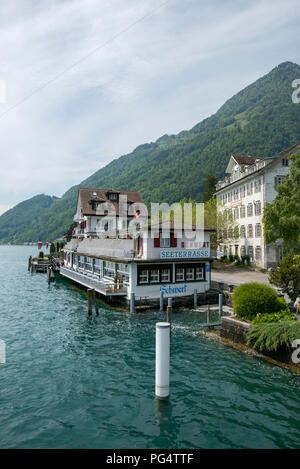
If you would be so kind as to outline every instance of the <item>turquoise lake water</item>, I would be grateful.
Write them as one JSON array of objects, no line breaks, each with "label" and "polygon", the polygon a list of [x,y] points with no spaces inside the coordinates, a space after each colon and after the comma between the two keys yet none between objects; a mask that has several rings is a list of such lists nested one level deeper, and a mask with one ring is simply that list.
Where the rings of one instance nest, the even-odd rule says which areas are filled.
[{"label": "turquoise lake water", "polygon": [[100,317],[87,317],[86,295],[66,281],[59,281],[48,287],[45,275],[27,273],[28,256],[36,253],[36,247],[0,246],[0,338],[6,342],[6,364],[0,364],[0,448],[298,448],[300,444],[300,414],[299,409],[300,377],[257,358],[246,355],[201,336],[196,333],[203,318],[200,313],[189,311],[174,312],[171,342],[171,396],[168,404],[159,404],[154,398],[155,358],[155,323],[166,318],[162,313],[152,312],[132,315],[100,305]]}]

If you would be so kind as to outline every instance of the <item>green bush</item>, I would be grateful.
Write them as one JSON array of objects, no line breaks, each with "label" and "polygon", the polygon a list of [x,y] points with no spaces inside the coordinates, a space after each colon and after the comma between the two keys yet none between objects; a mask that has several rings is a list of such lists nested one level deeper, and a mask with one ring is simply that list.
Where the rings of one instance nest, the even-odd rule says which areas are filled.
[{"label": "green bush", "polygon": [[229,261],[231,264],[234,260],[234,257],[231,253],[229,256]]},{"label": "green bush", "polygon": [[38,257],[39,259],[43,259],[44,258],[44,254],[43,251],[40,251]]},{"label": "green bush", "polygon": [[275,323],[263,323],[252,326],[248,334],[247,344],[259,351],[270,351],[268,352],[276,351],[280,349],[290,349],[294,340],[300,338],[300,322],[296,322],[287,320],[283,320]]},{"label": "green bush", "polygon": [[284,310],[276,313],[270,314],[271,313],[261,314],[260,313],[253,319],[252,324],[254,325],[262,323],[271,323],[278,322],[284,320],[297,321],[297,318],[289,311]]},{"label": "green bush", "polygon": [[234,291],[232,296],[233,308],[236,315],[242,318],[252,320],[259,314],[270,314],[278,312],[285,309],[283,302],[277,295],[276,291],[268,285],[253,282],[240,285]]}]

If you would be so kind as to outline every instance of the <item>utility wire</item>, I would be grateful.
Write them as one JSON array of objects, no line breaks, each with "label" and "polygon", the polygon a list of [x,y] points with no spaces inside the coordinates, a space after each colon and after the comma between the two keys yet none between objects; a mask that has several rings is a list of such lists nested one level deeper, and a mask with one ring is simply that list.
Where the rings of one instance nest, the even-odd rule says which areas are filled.
[{"label": "utility wire", "polygon": [[87,54],[79,59],[69,66],[64,69],[59,73],[52,78],[45,82],[23,98],[0,114],[0,119],[13,110],[28,100],[33,96],[44,89],[48,86],[53,83],[59,79],[65,74],[86,60],[91,56],[106,46],[111,43],[123,34],[127,32],[139,23],[152,15],[157,11],[170,2],[172,0],[167,0],[138,19],[103,43],[99,45],[93,49]]}]

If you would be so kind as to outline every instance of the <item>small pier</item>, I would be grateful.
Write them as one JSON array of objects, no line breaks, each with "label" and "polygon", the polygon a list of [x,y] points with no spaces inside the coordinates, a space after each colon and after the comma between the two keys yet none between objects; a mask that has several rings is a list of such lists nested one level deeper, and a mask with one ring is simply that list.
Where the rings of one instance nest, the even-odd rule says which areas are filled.
[{"label": "small pier", "polygon": [[47,273],[47,271],[50,265],[50,260],[46,258],[33,258],[32,260],[31,255],[28,261],[28,271],[30,271],[32,273]]}]

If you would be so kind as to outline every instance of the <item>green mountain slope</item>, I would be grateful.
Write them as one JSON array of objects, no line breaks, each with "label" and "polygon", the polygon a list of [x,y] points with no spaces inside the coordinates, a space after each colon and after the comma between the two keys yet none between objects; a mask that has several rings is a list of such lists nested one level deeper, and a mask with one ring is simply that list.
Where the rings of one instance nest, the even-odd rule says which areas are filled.
[{"label": "green mountain slope", "polygon": [[22,202],[13,208],[4,213],[0,218],[0,240],[2,241],[15,243],[29,241],[37,241],[37,233],[40,234],[41,239],[45,239],[47,234],[47,226],[44,226],[38,221],[43,219],[45,214],[58,199],[58,197],[41,194]]},{"label": "green mountain slope", "polygon": [[[94,187],[139,190],[147,204],[151,202],[174,202],[186,197],[191,197],[201,202],[204,184],[208,174],[213,173],[222,178],[231,153],[270,156],[300,141],[300,105],[293,104],[291,98],[293,90],[291,84],[293,80],[300,77],[300,66],[286,61],[228,100],[215,114],[198,124],[190,130],[181,132],[177,135],[163,136],[154,143],[139,146],[131,153],[114,160],[78,185],[73,187],[60,199],[55,201],[48,209],[35,217],[36,229],[34,234],[31,226],[15,224],[14,241],[28,241],[43,238],[53,239],[64,233],[72,221],[75,208],[77,191],[78,187]],[[11,241],[11,233],[5,231],[5,222],[3,214],[0,218],[0,242]],[[14,217],[14,208],[10,212],[10,217]]]}]

